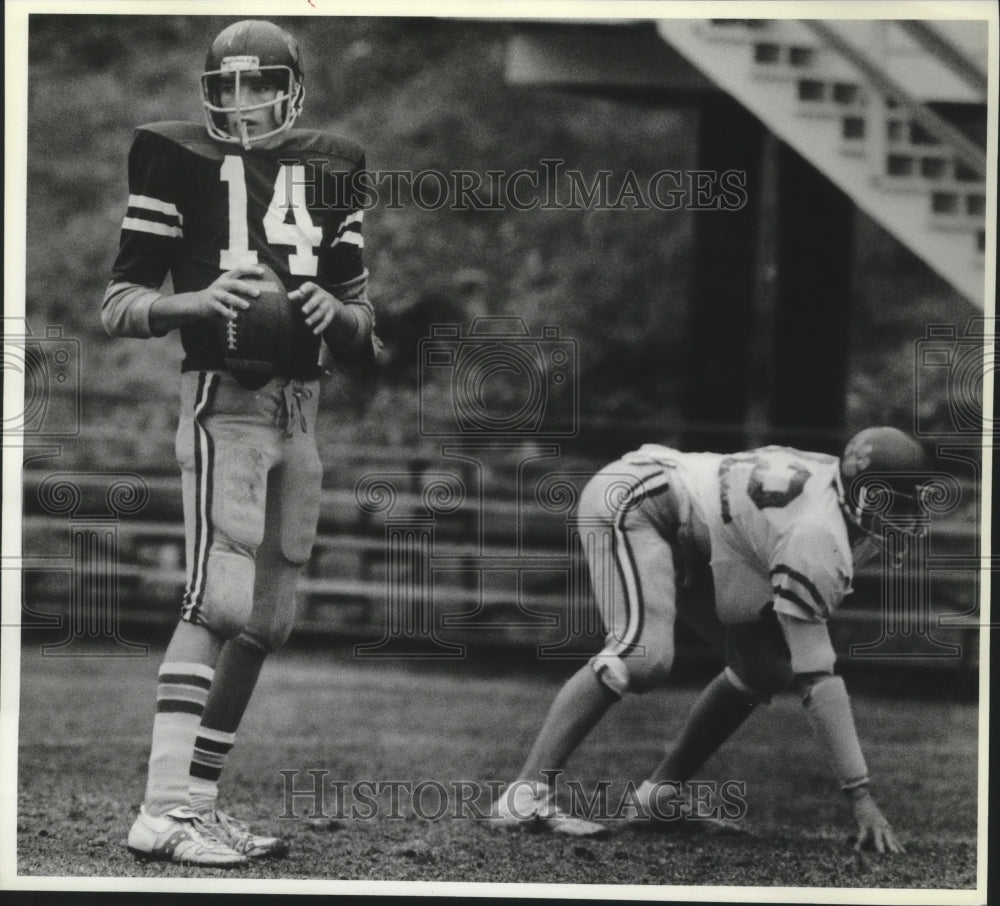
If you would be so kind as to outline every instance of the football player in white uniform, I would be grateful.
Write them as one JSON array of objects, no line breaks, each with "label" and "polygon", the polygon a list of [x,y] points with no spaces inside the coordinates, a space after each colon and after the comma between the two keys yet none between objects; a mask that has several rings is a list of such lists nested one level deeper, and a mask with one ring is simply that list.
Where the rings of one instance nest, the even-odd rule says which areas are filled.
[{"label": "football player in white uniform", "polygon": [[927,464],[922,447],[899,430],[878,426],[854,436],[841,458],[774,446],[737,454],[684,453],[657,445],[646,445],[600,471],[583,490],[578,509],[579,531],[609,535],[611,556],[587,556],[592,585],[608,636],[604,649],[569,679],[558,694],[519,776],[500,797],[495,817],[499,824],[583,836],[607,833],[608,826],[569,815],[555,806],[548,782],[610,707],[627,691],[642,692],[665,684],[673,663],[675,618],[680,617],[717,648],[726,666],[701,694],[672,749],[635,793],[630,825],[660,824],[679,813],[664,805],[761,702],[790,687],[798,689],[812,728],[850,805],[858,828],[857,846],[890,853],[904,850],[871,795],[869,776],[843,680],[834,673],[835,656],[826,623],[850,590],[855,568],[877,550],[884,520],[902,509],[912,513]]}]

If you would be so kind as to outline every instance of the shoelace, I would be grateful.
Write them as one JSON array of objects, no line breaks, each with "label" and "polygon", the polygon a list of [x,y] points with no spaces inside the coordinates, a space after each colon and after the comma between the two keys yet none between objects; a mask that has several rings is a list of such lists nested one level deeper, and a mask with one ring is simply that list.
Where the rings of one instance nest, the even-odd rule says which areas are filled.
[{"label": "shoelace", "polygon": [[199,814],[195,814],[190,818],[185,820],[189,821],[194,835],[203,838],[203,842],[210,843],[214,843],[228,846],[227,842],[220,834],[215,823],[211,821],[205,816]]},{"label": "shoelace", "polygon": [[248,851],[254,846],[254,835],[250,832],[248,824],[223,812],[216,810],[214,814],[216,826],[224,829],[229,836],[224,842],[231,848],[243,855],[248,855]]},{"label": "shoelace", "polygon": [[248,824],[221,811],[216,810],[214,814],[216,824],[224,828],[230,832],[238,836],[249,835],[249,828]]}]

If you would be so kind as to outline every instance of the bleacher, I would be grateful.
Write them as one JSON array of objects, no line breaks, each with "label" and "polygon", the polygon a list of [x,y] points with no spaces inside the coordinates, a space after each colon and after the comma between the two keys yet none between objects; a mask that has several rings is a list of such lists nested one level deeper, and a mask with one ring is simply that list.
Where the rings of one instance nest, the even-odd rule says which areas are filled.
[{"label": "bleacher", "polygon": [[[336,638],[412,656],[459,656],[467,644],[533,650],[550,657],[577,656],[600,647],[600,619],[588,593],[586,574],[570,516],[577,493],[601,463],[555,457],[546,448],[483,448],[474,455],[343,448],[325,456],[336,463],[322,492],[319,532],[311,559],[300,582],[296,635]],[[80,634],[107,631],[108,617],[122,627],[167,627],[175,623],[184,585],[184,538],[179,475],[124,471],[63,473],[28,467],[24,477],[23,566],[26,625],[60,614]],[[885,579],[876,563],[856,577],[855,588],[830,625],[840,657],[906,667],[936,666],[967,673],[978,666],[978,536],[974,518],[975,488],[962,487],[964,505],[929,529],[928,567],[902,583]],[[679,628],[678,659],[696,658],[708,652],[695,636]]]}]

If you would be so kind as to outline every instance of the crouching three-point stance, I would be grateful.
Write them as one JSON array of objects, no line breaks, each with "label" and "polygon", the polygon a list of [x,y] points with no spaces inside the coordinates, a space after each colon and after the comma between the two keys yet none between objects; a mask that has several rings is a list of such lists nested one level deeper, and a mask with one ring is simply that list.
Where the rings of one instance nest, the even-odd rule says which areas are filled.
[{"label": "crouching three-point stance", "polygon": [[[884,520],[896,513],[912,514],[926,464],[922,447],[902,433],[890,428],[869,428],[852,438],[841,458],[771,446],[739,454],[685,453],[649,444],[600,471],[583,490],[578,508],[579,530],[607,540],[586,546],[593,591],[608,634],[605,648],[566,682],[556,698],[520,774],[499,798],[494,818],[501,826],[539,828],[572,835],[606,834],[610,827],[565,813],[554,804],[548,783],[605,713],[625,692],[641,692],[664,685],[674,662],[674,623],[679,617],[715,646],[726,667],[702,692],[671,750],[636,791],[625,810],[630,827],[678,827],[693,814],[680,789],[762,701],[791,686],[799,691],[810,724],[853,811],[858,828],[858,845],[895,853],[903,850],[869,791],[869,778],[844,681],[834,673],[835,656],[826,623],[850,589],[856,566],[878,549]],[[701,821],[705,829],[719,822]]]}]

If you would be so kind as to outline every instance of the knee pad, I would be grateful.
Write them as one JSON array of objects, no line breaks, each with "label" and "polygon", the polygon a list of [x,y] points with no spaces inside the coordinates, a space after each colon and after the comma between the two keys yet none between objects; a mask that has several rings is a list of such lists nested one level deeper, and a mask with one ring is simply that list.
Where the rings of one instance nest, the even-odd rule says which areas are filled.
[{"label": "knee pad", "polygon": [[600,654],[591,659],[590,664],[600,682],[618,698],[628,691],[640,694],[662,685],[669,675],[671,667],[671,662],[648,662],[641,658],[627,660],[617,655]]},{"label": "knee pad", "polygon": [[[291,618],[273,621],[269,626],[263,627],[251,624],[234,631],[230,631],[224,638],[236,641],[269,655],[274,653],[286,643],[294,626],[294,613]],[[222,635],[214,626],[210,626],[217,634]],[[233,630],[233,626],[226,628]]]},{"label": "knee pad", "polygon": [[606,655],[600,654],[593,657],[589,662],[599,681],[613,694],[619,698],[629,689],[630,679],[629,669],[625,662],[617,655]]},{"label": "knee pad", "polygon": [[786,671],[778,670],[773,673],[763,672],[755,672],[745,680],[731,667],[727,665],[723,671],[731,684],[753,702],[764,704],[769,703],[772,699],[774,694],[789,688],[793,679],[790,669]]},{"label": "knee pad", "polygon": [[231,639],[240,633],[248,624],[253,608],[255,572],[253,559],[241,553],[225,550],[213,550],[209,555],[206,573],[204,594],[198,602],[184,608],[183,618],[191,622],[205,626],[223,639]]},{"label": "knee pad", "polygon": [[744,687],[757,696],[759,701],[769,701],[773,694],[787,690],[792,684],[794,677],[787,644],[773,612],[769,611],[761,621],[729,627],[726,633],[725,658],[728,676],[738,688]]},{"label": "knee pad", "polygon": [[296,614],[296,586],[302,566],[279,556],[258,563],[258,572],[263,571],[257,584],[252,616],[243,629],[241,636],[244,640],[269,653],[273,653],[285,644],[292,631]]},{"label": "knee pad", "polygon": [[240,633],[239,637],[245,644],[255,647],[268,654],[273,654],[287,642],[294,624],[294,612],[287,618],[279,618],[278,616],[266,627],[255,625],[248,626]]},{"label": "knee pad", "polygon": [[628,670],[630,682],[630,691],[640,694],[650,690],[664,686],[668,679],[672,668],[673,652],[661,652],[658,658],[653,656],[654,652],[647,648],[644,654],[631,656],[626,664]]}]

